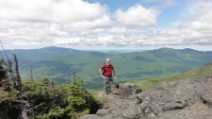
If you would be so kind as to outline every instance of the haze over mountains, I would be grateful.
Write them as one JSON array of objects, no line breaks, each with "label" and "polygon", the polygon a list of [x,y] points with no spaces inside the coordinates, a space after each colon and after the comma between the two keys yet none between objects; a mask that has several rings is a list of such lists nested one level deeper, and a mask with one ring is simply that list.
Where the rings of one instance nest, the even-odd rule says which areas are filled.
[{"label": "haze over mountains", "polygon": [[45,76],[52,77],[56,83],[65,83],[71,79],[74,72],[84,80],[88,84],[87,87],[88,88],[96,89],[102,87],[102,81],[98,73],[99,67],[104,64],[106,57],[110,57],[111,61],[114,66],[117,73],[118,79],[121,82],[130,81],[128,80],[145,79],[165,75],[177,72],[181,72],[186,71],[191,69],[208,63],[212,61],[212,51],[198,51],[191,49],[176,49],[164,48],[139,52],[119,54],[115,53],[110,54],[106,53],[91,51],[85,51],[66,48],[54,47],[48,47],[39,49],[19,50],[7,50],[6,52],[9,54],[15,53],[19,59],[22,78],[29,79],[30,75],[30,65],[32,66],[34,79],[40,79]]}]

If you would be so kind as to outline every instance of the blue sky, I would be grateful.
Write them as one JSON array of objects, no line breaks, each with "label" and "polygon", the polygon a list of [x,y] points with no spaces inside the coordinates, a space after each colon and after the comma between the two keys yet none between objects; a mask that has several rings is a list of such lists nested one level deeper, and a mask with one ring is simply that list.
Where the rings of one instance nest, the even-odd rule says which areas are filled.
[{"label": "blue sky", "polygon": [[163,9],[161,13],[158,18],[158,26],[161,27],[168,27],[173,24],[173,23],[179,21],[177,20],[183,19],[183,12],[186,10],[187,4],[186,2],[181,0],[182,1],[179,1],[172,5]]},{"label": "blue sky", "polygon": [[89,0],[92,2],[100,2],[102,4],[108,5],[106,6],[109,8],[110,12],[114,12],[118,9],[124,9],[125,10],[131,6],[138,5],[136,4],[141,4],[142,3],[141,0],[125,0],[123,3],[123,0]]},{"label": "blue sky", "polygon": [[[180,1],[175,1],[170,5],[165,6],[163,7],[161,12],[157,19],[158,19],[158,23],[156,27],[168,27],[174,23],[172,22],[176,22],[182,18],[183,12],[186,9],[187,5],[187,1],[185,0],[178,0]],[[98,2],[107,6],[108,7],[110,12],[112,13],[116,11],[117,9],[121,9],[126,10],[130,7],[136,5],[141,5],[148,8],[149,7],[159,7],[163,6],[165,1],[163,0],[157,0],[162,2],[157,2],[151,1],[153,2],[148,2],[148,0],[124,0],[124,3],[123,0],[87,0],[90,2]]]},{"label": "blue sky", "polygon": [[1,0],[0,5],[0,39],[7,49],[23,49],[38,48],[50,46],[55,46],[82,49],[142,49],[166,47],[177,48],[191,48],[201,50],[212,50],[212,11],[212,0],[35,0],[19,0],[15,2],[12,0]]}]

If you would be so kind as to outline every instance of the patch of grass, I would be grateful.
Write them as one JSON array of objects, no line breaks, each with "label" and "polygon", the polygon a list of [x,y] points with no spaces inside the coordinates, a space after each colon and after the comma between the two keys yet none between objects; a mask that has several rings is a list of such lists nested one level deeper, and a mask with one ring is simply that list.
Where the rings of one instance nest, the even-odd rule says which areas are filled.
[{"label": "patch of grass", "polygon": [[177,73],[169,75],[158,77],[146,79],[138,80],[137,80],[133,82],[140,86],[140,88],[142,88],[144,90],[150,89],[157,86],[161,84],[165,81],[175,79],[185,79],[183,80],[193,79],[206,78],[204,77],[212,76],[212,64],[210,63],[208,64],[198,68],[193,68],[192,70],[185,72],[181,73]]}]

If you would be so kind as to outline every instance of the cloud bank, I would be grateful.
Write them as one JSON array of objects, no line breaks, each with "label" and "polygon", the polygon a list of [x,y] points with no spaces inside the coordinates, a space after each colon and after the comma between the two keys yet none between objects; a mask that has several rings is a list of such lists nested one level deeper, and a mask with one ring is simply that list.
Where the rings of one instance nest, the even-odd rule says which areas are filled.
[{"label": "cloud bank", "polygon": [[[156,46],[167,46],[196,45],[207,46],[212,45],[212,11],[212,2],[208,0],[203,1],[199,0],[193,2],[188,0],[189,6],[185,11],[183,19],[176,22],[178,24],[164,28],[158,28],[157,25],[159,24],[157,20],[159,16],[164,10],[157,7],[145,7],[140,4],[132,6],[127,9],[118,9],[113,13],[110,12],[110,7],[99,3],[92,3],[82,0],[5,0],[1,0],[0,5],[0,40],[2,41],[6,48],[12,49],[17,48],[37,48],[49,46],[76,47],[89,47],[87,48],[96,47],[133,47]],[[165,6],[173,4],[173,0],[166,0],[164,7]]]},{"label": "cloud bank", "polygon": [[126,11],[120,10],[120,9],[115,13],[117,21],[125,25],[132,25],[149,26],[153,26],[157,24],[157,21],[158,11],[154,9],[150,8],[151,9],[144,8],[144,7],[140,5],[136,5],[136,6],[131,7]]}]

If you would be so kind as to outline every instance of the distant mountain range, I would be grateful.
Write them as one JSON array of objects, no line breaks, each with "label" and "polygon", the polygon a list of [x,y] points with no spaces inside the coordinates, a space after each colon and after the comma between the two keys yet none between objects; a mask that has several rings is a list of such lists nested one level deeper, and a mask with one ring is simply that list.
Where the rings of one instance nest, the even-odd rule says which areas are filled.
[{"label": "distant mountain range", "polygon": [[54,47],[45,47],[47,48],[24,50],[8,50],[6,51],[8,55],[15,53],[18,57],[21,71],[21,76],[25,79],[29,79],[30,75],[30,65],[32,66],[34,79],[40,79],[44,76],[52,77],[56,83],[65,83],[71,80],[74,72],[84,80],[88,88],[96,89],[102,87],[102,81],[99,75],[98,70],[100,66],[104,64],[106,58],[110,56],[111,61],[114,66],[117,73],[118,79],[120,82],[124,82],[130,80],[142,79],[151,78],[178,72],[183,72],[202,65],[212,62],[212,51],[198,51],[191,49],[185,49],[179,50],[175,49],[165,48],[158,49],[132,53],[118,54],[113,54],[90,51],[85,51],[66,48]]}]

